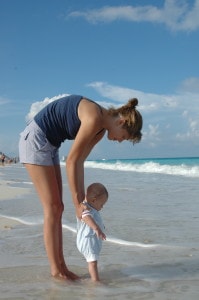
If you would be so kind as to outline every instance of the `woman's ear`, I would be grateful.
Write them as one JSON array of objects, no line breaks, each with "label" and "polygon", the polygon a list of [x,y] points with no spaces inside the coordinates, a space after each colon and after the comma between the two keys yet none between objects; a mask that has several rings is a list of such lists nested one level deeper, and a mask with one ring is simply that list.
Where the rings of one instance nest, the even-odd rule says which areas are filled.
[{"label": "woman's ear", "polygon": [[124,125],[125,121],[121,116],[117,119],[116,124],[116,125],[121,126],[119,125]]},{"label": "woman's ear", "polygon": [[96,200],[96,197],[92,197],[91,203],[92,202],[93,204]]},{"label": "woman's ear", "polygon": [[124,120],[121,116],[119,120],[119,125],[124,125],[125,121],[125,118]]}]

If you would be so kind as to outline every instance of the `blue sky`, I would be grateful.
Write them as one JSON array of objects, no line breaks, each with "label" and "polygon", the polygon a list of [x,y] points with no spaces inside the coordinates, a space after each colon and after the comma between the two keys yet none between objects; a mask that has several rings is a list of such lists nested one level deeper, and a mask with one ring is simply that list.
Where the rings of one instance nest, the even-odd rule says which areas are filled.
[{"label": "blue sky", "polygon": [[[124,1],[120,0],[101,1],[93,0],[85,1],[69,0],[0,0],[0,150],[10,155],[17,155],[19,134],[25,126],[27,115],[32,115],[43,105],[62,94],[82,94],[106,106],[113,105],[117,106],[123,104],[130,98],[135,97],[139,99],[139,109],[144,118],[143,137],[141,143],[134,146],[128,142],[119,143],[107,141],[106,136],[91,153],[90,158],[126,158],[198,156],[199,140],[199,0],[141,0]],[[60,149],[60,155],[66,155],[71,145],[70,142],[66,141]]]}]

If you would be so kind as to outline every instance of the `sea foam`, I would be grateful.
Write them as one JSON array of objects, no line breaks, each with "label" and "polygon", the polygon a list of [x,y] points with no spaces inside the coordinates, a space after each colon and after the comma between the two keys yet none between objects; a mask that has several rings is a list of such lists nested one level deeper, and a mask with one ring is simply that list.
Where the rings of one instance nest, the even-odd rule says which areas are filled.
[{"label": "sea foam", "polygon": [[199,166],[190,166],[182,164],[180,165],[171,165],[163,164],[163,165],[156,162],[148,162],[140,164],[124,162],[120,161],[114,163],[104,162],[90,161],[86,161],[85,163],[85,167],[88,168],[97,168],[106,170],[121,171],[135,172],[144,173],[151,173],[182,176],[189,177],[199,177]]}]

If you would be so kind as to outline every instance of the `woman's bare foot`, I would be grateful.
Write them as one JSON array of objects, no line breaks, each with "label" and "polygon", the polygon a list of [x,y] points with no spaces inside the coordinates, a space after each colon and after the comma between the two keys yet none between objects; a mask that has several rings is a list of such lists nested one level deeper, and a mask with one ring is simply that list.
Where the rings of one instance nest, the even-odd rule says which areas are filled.
[{"label": "woman's bare foot", "polygon": [[70,271],[69,271],[66,267],[65,272],[66,277],[71,278],[69,279],[73,281],[76,280],[80,280],[80,277],[74,273]]},{"label": "woman's bare foot", "polygon": [[80,278],[79,276],[69,270],[65,263],[65,262],[61,264],[61,265],[63,272],[66,276],[66,277],[71,278],[69,279],[73,281],[75,280],[79,280]]},{"label": "woman's bare foot", "polygon": [[74,273],[70,271],[68,269],[63,273],[61,273],[61,272],[51,276],[53,277],[53,278],[64,281],[71,281],[80,280],[80,277]]},{"label": "woman's bare foot", "polygon": [[70,277],[66,275],[61,273],[56,273],[58,274],[52,275],[53,278],[58,280],[65,281],[71,281],[71,278]]}]

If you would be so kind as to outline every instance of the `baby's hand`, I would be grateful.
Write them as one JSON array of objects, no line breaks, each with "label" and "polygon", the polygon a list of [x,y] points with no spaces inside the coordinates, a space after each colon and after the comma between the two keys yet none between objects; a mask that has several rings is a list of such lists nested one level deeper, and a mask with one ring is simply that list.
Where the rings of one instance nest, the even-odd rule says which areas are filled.
[{"label": "baby's hand", "polygon": [[103,239],[101,240],[106,240],[106,236],[99,227],[98,227],[94,230],[98,238]]}]

